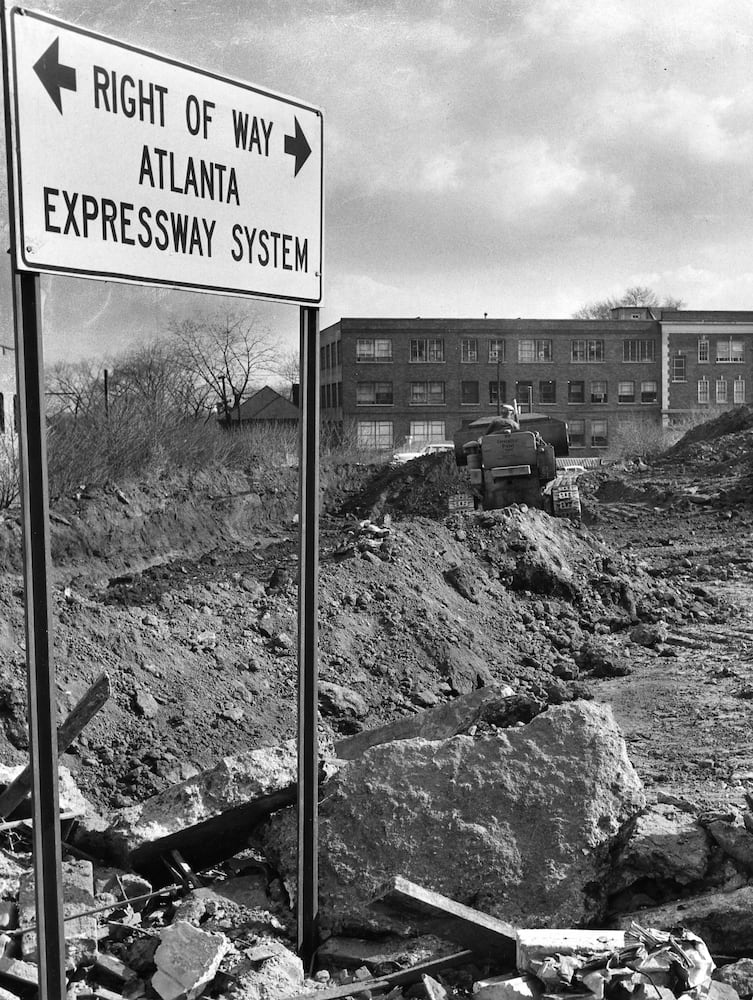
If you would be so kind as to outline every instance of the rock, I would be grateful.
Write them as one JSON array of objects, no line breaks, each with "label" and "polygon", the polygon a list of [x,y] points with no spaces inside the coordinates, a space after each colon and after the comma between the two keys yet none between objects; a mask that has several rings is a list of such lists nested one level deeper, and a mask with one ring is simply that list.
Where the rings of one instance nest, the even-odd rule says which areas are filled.
[{"label": "rock", "polygon": [[610,888],[613,892],[628,887],[645,877],[652,881],[665,879],[681,885],[687,885],[702,879],[706,874],[710,859],[710,841],[704,829],[693,816],[667,805],[650,805],[638,818],[628,841],[615,857]]},{"label": "rock", "polygon": [[[390,918],[368,907],[381,886],[396,874],[507,921],[542,926],[573,926],[599,918],[603,911],[603,889],[609,853],[620,830],[644,805],[642,788],[608,706],[576,701],[544,712],[526,726],[473,738],[462,734],[438,743],[419,738],[373,747],[361,757],[343,764],[340,771],[323,786],[319,817],[321,921],[329,929],[390,929]],[[268,820],[264,834],[268,855],[278,859],[278,869],[290,880],[296,871],[297,830],[293,809]]]},{"label": "rock", "polygon": [[645,927],[669,930],[677,926],[682,926],[700,936],[712,953],[734,956],[747,956],[753,949],[753,886],[747,885],[733,891],[706,894],[657,907],[651,907],[618,917],[619,925],[627,929],[633,920]]},{"label": "rock", "polygon": [[[72,812],[79,816],[94,816],[94,808],[86,799],[78,787],[69,769],[63,765],[58,766],[59,787],[59,803],[61,811]],[[7,786],[23,769],[24,765],[12,766],[0,764],[0,785]]]},{"label": "rock", "polygon": [[478,688],[489,686],[495,684],[487,663],[470,648],[459,648],[447,642],[424,643],[424,649],[434,662],[439,673],[449,684],[453,692],[460,694],[468,694]]},{"label": "rock", "polygon": [[419,964],[457,951],[457,945],[432,935],[425,935],[408,939],[396,936],[381,937],[377,940],[335,936],[328,938],[317,950],[317,960],[324,964],[347,969],[365,965],[377,976],[394,970],[395,967],[407,967]]},{"label": "rock", "polygon": [[335,755],[341,759],[352,759],[359,756],[370,747],[396,740],[420,737],[433,740],[448,738],[462,732],[467,733],[471,726],[477,723],[485,706],[503,701],[513,696],[514,692],[509,686],[492,685],[478,689],[470,694],[459,697],[448,703],[411,716],[405,716],[378,728],[366,730],[337,742],[334,747]]},{"label": "rock", "polygon": [[724,982],[712,980],[707,994],[708,1000],[740,1000],[739,994],[733,986]]},{"label": "rock", "polygon": [[151,980],[152,988],[165,1000],[195,1000],[212,981],[229,946],[229,941],[221,934],[206,932],[183,921],[177,921],[163,929],[159,946],[154,954],[154,960],[157,970]]},{"label": "rock", "polygon": [[361,718],[367,715],[369,710],[368,703],[361,695],[349,688],[331,682],[319,681],[319,691],[322,714],[347,715]]},{"label": "rock", "polygon": [[478,603],[479,599],[480,583],[478,573],[475,573],[464,564],[459,564],[444,571],[444,576],[447,582],[456,589],[459,594],[468,600],[473,603]]},{"label": "rock", "polygon": [[621,651],[614,646],[602,640],[590,640],[581,647],[574,657],[578,665],[583,669],[592,671],[593,675],[597,677],[624,676],[631,672],[631,668]]},{"label": "rock", "polygon": [[230,970],[235,982],[233,995],[244,1000],[278,1000],[300,993],[304,982],[304,972],[301,960],[280,942],[274,939],[265,941],[261,947],[257,946],[246,951],[244,959]]},{"label": "rock", "polygon": [[426,974],[422,974],[421,980],[427,1000],[447,1000],[448,995],[446,990],[442,984],[432,977]]},{"label": "rock", "polygon": [[713,975],[713,979],[721,983],[726,983],[735,989],[740,997],[750,997],[753,993],[753,959],[746,957],[717,969]]},{"label": "rock", "polygon": [[473,982],[473,994],[476,1000],[540,1000],[543,992],[543,986],[534,976],[506,975]]},{"label": "rock", "polygon": [[288,787],[297,780],[297,750],[292,742],[279,747],[265,747],[236,756],[223,758],[216,766],[165,790],[139,804],[127,807],[115,813],[105,835],[112,855],[126,867],[129,855],[140,845],[162,838],[217,815],[230,808],[248,803]]},{"label": "rock", "polygon": [[705,824],[708,832],[724,851],[727,855],[740,863],[749,871],[753,870],[753,834],[743,825],[719,819]]},{"label": "rock", "polygon": [[[94,905],[93,882],[93,871],[91,862],[83,860],[62,862],[63,904],[64,917],[68,917],[92,909]],[[83,963],[90,963],[97,951],[97,924],[94,915],[65,921],[65,947],[67,969],[73,969]],[[36,924],[36,904],[35,877],[33,869],[21,876],[18,903],[20,929]],[[21,939],[22,955],[25,960],[32,962],[38,961],[36,932],[30,931],[23,934]]]},{"label": "rock", "polygon": [[653,647],[666,642],[669,634],[667,626],[662,622],[651,625],[642,623],[634,627],[630,632],[630,638],[632,642],[645,647]]},{"label": "rock", "polygon": [[137,713],[143,717],[148,719],[155,718],[159,711],[159,704],[151,693],[143,689],[139,688],[135,693],[134,698],[134,708]]}]

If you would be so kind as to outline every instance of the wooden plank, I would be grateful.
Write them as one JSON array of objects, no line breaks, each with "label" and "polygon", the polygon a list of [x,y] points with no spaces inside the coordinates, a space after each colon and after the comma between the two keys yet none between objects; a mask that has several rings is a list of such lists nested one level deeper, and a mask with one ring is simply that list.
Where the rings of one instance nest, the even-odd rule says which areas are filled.
[{"label": "wooden plank", "polygon": [[[102,673],[94,682],[57,729],[57,745],[58,755],[65,752],[106,702],[110,694],[110,682],[107,673]],[[0,795],[0,817],[6,820],[30,794],[32,777],[30,763],[16,777]]]},{"label": "wooden plank", "polygon": [[511,954],[517,944],[517,928],[511,924],[455,901],[448,897],[416,884],[400,876],[395,876],[379,893],[374,902],[427,915],[440,921],[440,933],[478,952],[491,953],[506,957]]},{"label": "wooden plank", "polygon": [[376,992],[396,986],[420,981],[422,975],[452,967],[470,964],[475,957],[472,950],[463,950],[404,969],[378,978],[361,980],[328,989],[295,995],[289,1000],[335,1000],[369,991]]}]

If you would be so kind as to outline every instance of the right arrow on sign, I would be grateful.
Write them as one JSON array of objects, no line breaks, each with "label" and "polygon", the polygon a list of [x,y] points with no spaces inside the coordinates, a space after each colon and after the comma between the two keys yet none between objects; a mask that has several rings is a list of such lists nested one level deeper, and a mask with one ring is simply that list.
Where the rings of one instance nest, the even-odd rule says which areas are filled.
[{"label": "right arrow on sign", "polygon": [[294,176],[296,176],[310,155],[311,149],[296,117],[295,120],[295,136],[285,135],[284,153],[295,156],[295,169]]},{"label": "right arrow on sign", "polygon": [[59,38],[56,38],[33,67],[46,90],[62,115],[61,89],[76,91],[76,69],[59,63]]}]

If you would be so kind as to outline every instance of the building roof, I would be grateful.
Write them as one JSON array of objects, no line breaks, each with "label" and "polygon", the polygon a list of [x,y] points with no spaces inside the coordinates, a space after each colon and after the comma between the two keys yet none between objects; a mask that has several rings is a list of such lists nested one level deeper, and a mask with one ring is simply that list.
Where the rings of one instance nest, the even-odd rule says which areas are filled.
[{"label": "building roof", "polygon": [[[295,421],[299,420],[299,410],[293,403],[286,399],[269,386],[265,386],[241,404],[239,417],[240,421],[257,420],[282,421],[282,420]],[[234,411],[233,417],[238,420],[238,413]]]}]

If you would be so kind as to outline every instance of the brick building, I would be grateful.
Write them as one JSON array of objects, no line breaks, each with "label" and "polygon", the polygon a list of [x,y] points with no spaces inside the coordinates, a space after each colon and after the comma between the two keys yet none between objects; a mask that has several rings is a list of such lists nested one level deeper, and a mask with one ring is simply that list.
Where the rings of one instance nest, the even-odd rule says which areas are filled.
[{"label": "brick building", "polygon": [[744,403],[750,390],[753,358],[753,312],[668,311],[631,308],[615,309],[610,320],[454,319],[343,319],[321,331],[320,379],[322,423],[355,432],[361,446],[391,449],[400,445],[450,439],[464,421],[497,411],[498,402],[517,400],[521,407],[567,421],[573,453],[597,454],[606,447],[619,422],[644,421],[666,425],[695,411]]}]

